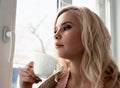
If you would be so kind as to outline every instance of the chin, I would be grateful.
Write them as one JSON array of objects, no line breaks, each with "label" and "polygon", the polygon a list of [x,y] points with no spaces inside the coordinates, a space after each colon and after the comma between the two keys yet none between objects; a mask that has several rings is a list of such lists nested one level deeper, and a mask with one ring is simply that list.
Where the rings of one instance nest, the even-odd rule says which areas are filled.
[{"label": "chin", "polygon": [[61,54],[63,55],[59,54],[58,56],[63,59],[65,59],[70,58],[68,56]]}]

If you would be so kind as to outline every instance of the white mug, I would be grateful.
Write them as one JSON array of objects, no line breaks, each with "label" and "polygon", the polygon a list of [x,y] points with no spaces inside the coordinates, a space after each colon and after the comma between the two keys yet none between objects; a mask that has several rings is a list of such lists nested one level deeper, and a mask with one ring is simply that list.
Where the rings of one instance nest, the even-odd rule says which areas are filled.
[{"label": "white mug", "polygon": [[39,77],[40,78],[47,78],[54,72],[57,62],[56,58],[50,55],[44,53],[40,53],[38,56],[40,57],[36,57],[34,60],[34,68],[33,68],[35,75]]}]

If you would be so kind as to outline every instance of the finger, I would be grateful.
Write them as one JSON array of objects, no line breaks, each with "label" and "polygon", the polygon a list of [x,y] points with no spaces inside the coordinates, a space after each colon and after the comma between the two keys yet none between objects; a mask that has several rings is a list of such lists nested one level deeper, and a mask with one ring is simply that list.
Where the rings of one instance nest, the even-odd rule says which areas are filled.
[{"label": "finger", "polygon": [[41,81],[41,79],[34,74],[33,69],[34,68],[31,68],[27,66],[25,66],[27,67],[20,70],[22,71],[21,75],[26,76],[28,76],[35,79],[36,80]]},{"label": "finger", "polygon": [[30,66],[28,67],[33,68],[34,62],[33,61],[29,62],[26,66]]},{"label": "finger", "polygon": [[19,78],[24,82],[33,83],[37,83],[41,81],[39,80],[37,80],[33,78],[28,76],[23,76],[25,77]]},{"label": "finger", "polygon": [[27,65],[25,68],[27,73],[32,76],[32,77],[36,79],[37,78],[38,78],[34,73],[33,68]]},{"label": "finger", "polygon": [[29,73],[29,72],[24,69],[21,69],[20,78],[21,81],[23,82],[36,83],[40,82],[41,80],[40,79],[36,79],[32,77]]}]

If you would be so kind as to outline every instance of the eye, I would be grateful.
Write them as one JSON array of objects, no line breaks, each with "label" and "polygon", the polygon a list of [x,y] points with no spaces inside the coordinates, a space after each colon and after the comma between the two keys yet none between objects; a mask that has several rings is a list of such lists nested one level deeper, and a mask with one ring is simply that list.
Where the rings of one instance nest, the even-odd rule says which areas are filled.
[{"label": "eye", "polygon": [[63,28],[64,31],[67,30],[71,29],[72,26],[70,25],[64,25]]}]

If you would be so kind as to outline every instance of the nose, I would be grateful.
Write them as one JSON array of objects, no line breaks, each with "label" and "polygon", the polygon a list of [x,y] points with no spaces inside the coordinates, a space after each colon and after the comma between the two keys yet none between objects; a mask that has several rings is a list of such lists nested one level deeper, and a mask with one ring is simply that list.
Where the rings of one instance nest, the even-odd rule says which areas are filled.
[{"label": "nose", "polygon": [[54,38],[57,39],[61,39],[62,36],[61,36],[60,32],[58,32],[54,34]]}]

